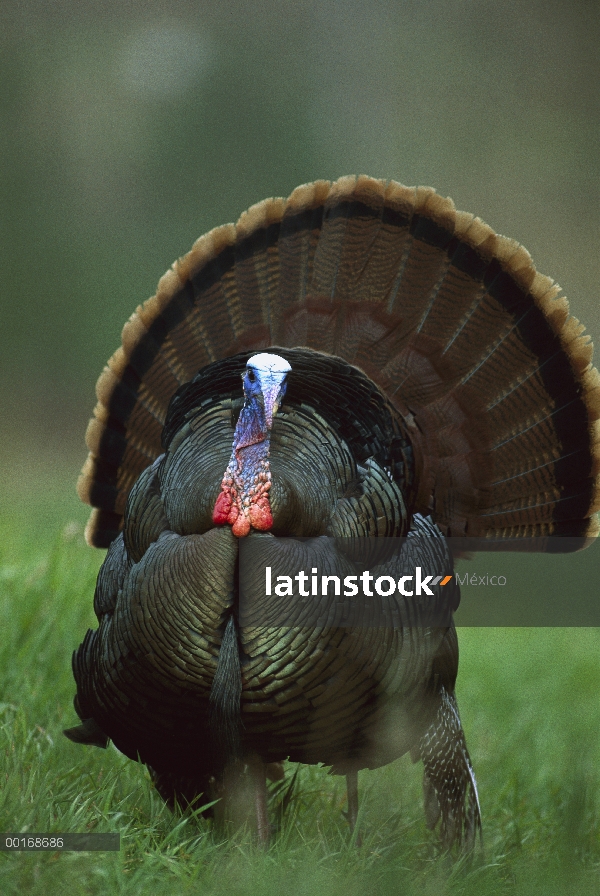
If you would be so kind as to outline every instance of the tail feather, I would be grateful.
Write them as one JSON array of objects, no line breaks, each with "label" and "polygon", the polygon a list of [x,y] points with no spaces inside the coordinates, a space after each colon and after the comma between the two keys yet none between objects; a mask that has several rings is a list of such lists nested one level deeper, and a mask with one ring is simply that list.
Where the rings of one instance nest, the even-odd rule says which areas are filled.
[{"label": "tail feather", "polygon": [[315,253],[319,244],[324,215],[324,207],[330,188],[329,182],[318,181],[298,188],[291,194],[284,211],[278,246],[280,273],[279,294],[273,304],[272,331],[274,344],[296,346],[310,345],[309,328],[309,319],[311,315],[307,306],[307,298],[313,281]]},{"label": "tail feather", "polygon": [[[333,302],[371,302],[374,295],[380,296],[382,292],[380,283],[375,290],[372,281],[373,273],[380,281],[382,272],[378,268],[377,248],[380,242],[384,211],[386,186],[383,182],[373,181],[369,178],[359,177],[355,185],[348,184],[351,194],[351,198],[345,199],[343,194],[348,178],[340,182],[341,201],[338,205],[333,189],[328,200],[328,213],[331,219],[344,219],[343,236],[335,267],[335,275],[327,292]],[[319,242],[319,254],[322,259],[325,254],[325,247]],[[315,284],[313,292],[319,291]]]},{"label": "tail feather", "polygon": [[343,265],[349,269],[345,280],[341,281],[338,296],[342,294],[341,286],[346,285],[351,302],[371,306],[373,311],[377,306],[389,314],[390,305],[397,291],[397,285],[410,244],[409,226],[414,207],[416,191],[393,182],[386,183],[366,178],[359,178],[357,182],[357,200],[362,203],[359,216],[366,236],[360,248],[354,247],[354,258],[347,256]]},{"label": "tail feather", "polygon": [[400,269],[392,294],[388,300],[388,311],[401,313],[404,323],[401,332],[402,342],[407,343],[424,319],[432,306],[449,267],[450,260],[446,250],[453,238],[455,227],[455,214],[454,205],[450,199],[444,199],[429,188],[418,188],[414,211],[410,224],[410,248]]},{"label": "tail feather", "polygon": [[98,404],[86,438],[91,452],[79,482],[79,495],[98,509],[86,531],[91,544],[106,545],[116,535],[128,493],[138,475],[161,451],[160,437],[170,397],[205,365],[243,351],[302,346],[339,356],[365,370],[410,424],[418,470],[415,511],[432,514],[446,533],[489,537],[570,534],[585,540],[596,531],[597,490],[595,484],[599,466],[600,377],[591,364],[591,345],[556,284],[536,271],[527,251],[427,188],[411,188],[362,176],[305,185],[296,189],[287,200],[272,199],[252,207],[236,224],[219,227],[203,237],[160,281],[157,295],[138,308],[123,330],[123,345],[110,360],[98,383]]},{"label": "tail feather", "polygon": [[280,199],[265,203],[258,203],[241,216],[236,226],[235,294],[231,299],[235,303],[240,324],[237,329],[237,338],[244,333],[264,330],[267,343],[272,342],[271,325],[271,305],[279,284],[279,268],[277,260],[277,245],[284,205],[284,201]]}]

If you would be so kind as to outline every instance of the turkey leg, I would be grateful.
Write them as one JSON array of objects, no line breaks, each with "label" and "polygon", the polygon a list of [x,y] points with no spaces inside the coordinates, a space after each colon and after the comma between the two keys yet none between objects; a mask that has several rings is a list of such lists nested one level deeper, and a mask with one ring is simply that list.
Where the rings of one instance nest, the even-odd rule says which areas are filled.
[{"label": "turkey leg", "polygon": [[257,837],[259,845],[264,847],[268,846],[269,840],[269,826],[267,802],[266,773],[266,765],[257,757],[250,763],[249,770],[252,780],[255,812],[256,816],[256,827]]},{"label": "turkey leg", "polygon": [[[347,813],[347,817],[351,832],[354,833],[357,822],[358,814],[358,773],[354,771],[346,774],[347,798],[347,802],[348,808]],[[355,842],[357,846],[361,845],[360,833],[357,833]]]}]

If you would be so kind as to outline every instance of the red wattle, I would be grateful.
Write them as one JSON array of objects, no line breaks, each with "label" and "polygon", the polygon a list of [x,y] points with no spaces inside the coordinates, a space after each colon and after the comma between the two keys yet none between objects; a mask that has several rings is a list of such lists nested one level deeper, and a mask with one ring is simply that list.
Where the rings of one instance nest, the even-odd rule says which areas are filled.
[{"label": "red wattle", "polygon": [[227,491],[222,491],[218,497],[214,507],[212,519],[215,524],[223,524],[227,522],[232,507],[233,501],[231,494]]},{"label": "red wattle", "polygon": [[244,537],[250,533],[251,528],[261,531],[268,531],[274,524],[269,499],[269,492],[271,488],[271,478],[268,466],[268,441],[254,446],[248,446],[241,457],[236,445],[221,484],[221,490],[215,502],[212,518],[216,525],[231,524],[233,536]]},{"label": "red wattle", "polygon": [[273,519],[268,498],[259,499],[256,504],[251,504],[248,510],[249,521],[253,528],[262,531],[267,531],[273,526]]},{"label": "red wattle", "polygon": [[232,527],[232,533],[237,537],[244,537],[248,535],[250,531],[250,523],[247,517],[243,514],[239,514]]}]

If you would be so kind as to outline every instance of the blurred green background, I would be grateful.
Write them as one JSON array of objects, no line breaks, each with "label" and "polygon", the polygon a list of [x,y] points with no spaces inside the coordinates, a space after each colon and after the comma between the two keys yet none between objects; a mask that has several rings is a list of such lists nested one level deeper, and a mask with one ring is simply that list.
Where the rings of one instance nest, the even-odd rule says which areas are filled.
[{"label": "blurred green background", "polygon": [[[373,850],[351,851],[348,876],[332,887],[340,842],[342,790],[316,770],[306,771],[303,848],[280,863],[258,857],[250,874],[244,850],[224,862],[206,838],[194,854],[179,856],[178,821],[160,811],[144,770],[110,752],[79,753],[59,732],[74,721],[69,653],[92,620],[92,583],[103,554],[82,546],[81,524],[88,514],[75,495],[75,481],[85,458],[84,431],[95,402],[94,381],[120,341],[120,329],[135,307],[154,292],[159,277],[204,231],[236,218],[250,205],[270,195],[287,195],[301,182],[356,173],[431,186],[528,248],[541,271],[557,279],[597,343],[600,339],[600,55],[600,0],[228,0],[118,0],[0,0],[0,597],[4,629],[0,647],[7,749],[1,751],[5,828],[100,825],[126,833],[122,857],[41,862],[0,866],[5,891],[36,893],[79,885],[77,892],[174,893],[168,856],[178,856],[180,880],[192,882],[186,892],[209,892],[201,861],[211,861],[218,892],[285,892],[366,893],[377,864],[394,894],[421,852],[420,772],[403,761],[361,780]],[[521,861],[529,882],[518,892],[597,892],[597,872],[583,889],[570,857],[598,867],[598,630],[483,632],[462,631],[459,697],[481,789],[492,887],[475,870],[471,892],[507,893]],[[558,559],[567,597],[598,582],[597,550]],[[459,885],[447,888],[435,868],[420,893],[465,892]],[[549,857],[565,865],[557,888],[537,866]],[[520,594],[534,587],[529,566],[519,580]],[[465,587],[462,606],[480,599],[478,589]],[[503,556],[481,572],[505,572]],[[513,558],[515,581],[524,564]]]},{"label": "blurred green background", "polygon": [[287,195],[298,183],[355,172],[431,186],[529,248],[539,269],[558,280],[595,339],[600,336],[598,304],[600,196],[599,169],[599,10],[597,0],[518,2],[477,0],[379,1],[231,0],[227,3],[147,0],[80,2],[73,0],[3,0],[0,13],[1,177],[0,428],[2,459],[0,495],[25,507],[32,494],[62,495],[70,514],[84,518],[72,488],[86,453],[82,437],[94,403],[94,383],[104,363],[119,343],[122,324],[138,304],[151,295],[161,274],[204,230],[237,218],[247,206],[270,195]]}]

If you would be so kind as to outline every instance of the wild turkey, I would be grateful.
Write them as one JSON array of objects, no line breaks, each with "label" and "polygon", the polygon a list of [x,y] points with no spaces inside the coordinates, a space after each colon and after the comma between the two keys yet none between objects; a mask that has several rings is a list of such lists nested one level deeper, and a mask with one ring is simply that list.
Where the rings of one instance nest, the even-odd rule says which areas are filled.
[{"label": "wild turkey", "polygon": [[[287,199],[270,199],[252,207],[237,223],[210,231],[161,279],[157,294],[133,313],[97,386],[98,403],[86,434],[89,453],[77,490],[94,508],[85,534],[90,544],[109,549],[98,579],[94,604],[99,624],[74,654],[75,707],[83,724],[66,732],[72,740],[105,746],[109,737],[126,756],[146,762],[161,796],[184,805],[202,794],[227,795],[231,777],[246,763],[256,784],[259,835],[266,839],[265,766],[286,759],[328,765],[348,778],[350,820],[357,818],[357,770],[380,766],[407,752],[423,761],[426,819],[446,844],[471,844],[481,823],[476,785],[455,701],[458,647],[452,615],[460,597],[454,580],[422,589],[422,597],[383,593],[406,571],[453,573],[445,535],[480,539],[570,536],[570,547],[583,547],[596,533],[600,378],[591,364],[592,346],[554,282],[536,272],[527,251],[427,188],[413,189],[365,177],[302,185]],[[265,574],[306,573],[356,572],[361,562],[388,583],[377,592],[352,596],[306,592],[267,594]]]}]

